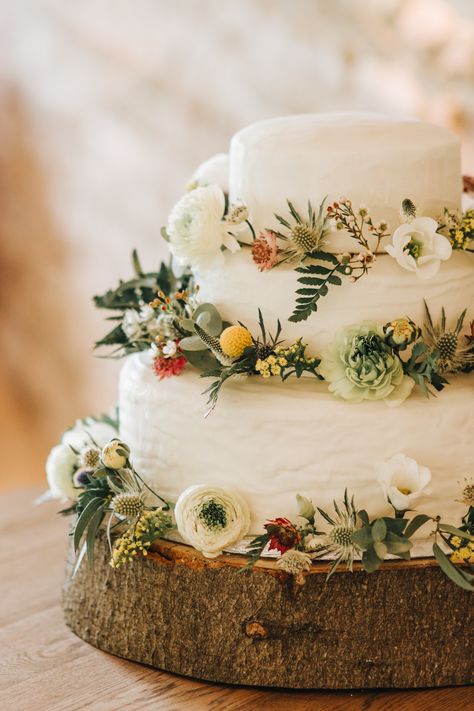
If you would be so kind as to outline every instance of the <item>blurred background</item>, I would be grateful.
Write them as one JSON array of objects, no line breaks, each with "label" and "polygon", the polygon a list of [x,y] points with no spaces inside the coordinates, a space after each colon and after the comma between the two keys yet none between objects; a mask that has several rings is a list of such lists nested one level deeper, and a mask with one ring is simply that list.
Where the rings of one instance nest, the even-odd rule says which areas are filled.
[{"label": "blurred background", "polygon": [[137,246],[145,266],[152,269],[166,253],[158,231],[196,166],[214,152],[226,151],[232,133],[251,121],[287,113],[352,109],[407,113],[451,128],[463,138],[464,173],[474,173],[474,2],[470,0],[175,0],[85,0],[75,3],[58,0],[0,0],[0,306],[1,310],[0,421],[3,460],[0,487],[9,488],[43,481],[43,459],[63,430],[79,416],[108,409],[115,401],[118,363],[93,357],[92,342],[104,333],[103,316],[92,308],[91,298],[130,274],[129,254]]}]

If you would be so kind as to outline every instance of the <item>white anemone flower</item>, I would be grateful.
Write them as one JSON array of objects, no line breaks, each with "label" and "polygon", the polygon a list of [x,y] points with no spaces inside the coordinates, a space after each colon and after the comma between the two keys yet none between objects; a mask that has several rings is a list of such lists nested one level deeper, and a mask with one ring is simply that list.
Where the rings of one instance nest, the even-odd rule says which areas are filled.
[{"label": "white anemone flower", "polygon": [[233,233],[236,229],[240,229],[241,225],[232,225],[225,221],[224,217],[225,205],[225,195],[221,188],[216,184],[203,187],[199,187],[185,194],[174,207],[168,219],[166,231],[169,238],[169,250],[179,265],[195,268],[205,267],[223,261],[222,248],[226,248],[233,252],[239,250],[240,246]]},{"label": "white anemone flower", "polygon": [[78,466],[78,457],[68,444],[61,443],[52,448],[46,462],[46,473],[50,494],[52,498],[62,500],[76,500],[80,491],[74,487],[73,476]]},{"label": "white anemone flower", "polygon": [[409,271],[414,272],[420,280],[427,280],[436,275],[439,270],[441,261],[448,260],[452,254],[452,247],[450,241],[444,236],[438,233],[439,226],[437,221],[432,218],[423,216],[415,218],[411,222],[403,224],[397,228],[393,234],[392,243],[385,247],[386,251],[397,261],[400,266]]},{"label": "white anemone flower", "polygon": [[104,422],[88,419],[84,420],[77,420],[73,428],[65,432],[60,443],[52,448],[46,463],[46,472],[50,496],[55,499],[68,500],[76,500],[81,490],[74,485],[74,474],[84,464],[83,455],[92,448],[101,448],[113,438],[117,436],[117,432],[114,427]]},{"label": "white anemone flower", "polygon": [[250,515],[248,507],[242,496],[235,491],[207,485],[195,485],[186,489],[177,500],[174,513],[178,530],[184,540],[202,553],[206,558],[213,558],[219,556],[225,548],[233,545],[242,539],[248,532],[250,524]]},{"label": "white anemone flower", "polygon": [[431,472],[427,467],[419,465],[416,461],[402,453],[398,453],[387,460],[376,464],[376,472],[378,480],[382,487],[389,502],[395,510],[401,512],[413,509],[423,496],[429,493],[428,486],[431,480]]}]

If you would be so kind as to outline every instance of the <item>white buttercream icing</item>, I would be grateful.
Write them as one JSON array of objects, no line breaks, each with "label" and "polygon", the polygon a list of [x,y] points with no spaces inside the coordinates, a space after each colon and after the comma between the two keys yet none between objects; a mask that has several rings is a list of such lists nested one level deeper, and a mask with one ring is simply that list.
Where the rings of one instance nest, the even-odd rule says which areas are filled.
[{"label": "white buttercream icing", "polygon": [[[230,154],[230,197],[232,201],[243,201],[248,205],[252,222],[257,230],[265,228],[279,229],[273,213],[282,215],[287,212],[286,199],[291,200],[303,213],[309,199],[317,207],[326,196],[329,203],[345,195],[356,205],[368,206],[375,222],[386,220],[394,230],[400,222],[399,210],[403,199],[409,197],[416,203],[420,214],[437,218],[446,206],[452,209],[461,207],[461,185],[460,140],[446,129],[413,119],[351,112],[289,116],[258,122],[238,132],[232,139]],[[342,232],[332,231],[328,247],[329,251],[339,252],[354,249],[354,241]]]},{"label": "white buttercream icing", "polygon": [[161,381],[156,378],[145,355],[134,355],[127,359],[120,377],[120,401],[121,437],[130,445],[136,469],[168,499],[175,500],[187,486],[201,483],[237,489],[247,501],[251,514],[251,532],[259,532],[266,519],[278,515],[294,518],[297,513],[295,496],[300,492],[322,507],[330,507],[333,499],[340,500],[345,488],[355,495],[357,505],[368,509],[371,514],[390,513],[374,473],[375,463],[402,451],[432,470],[432,495],[419,505],[418,510],[441,515],[456,525],[466,507],[454,502],[460,488],[458,484],[473,468],[472,435],[474,428],[473,383],[469,376],[458,376],[438,397],[427,400],[417,392],[399,408],[388,408],[381,402],[350,404],[338,400],[328,393],[326,384],[313,380],[280,382],[252,377],[244,382],[225,385],[213,414],[205,419],[206,403],[202,392],[210,381],[201,379],[195,371],[186,369],[180,376]]}]

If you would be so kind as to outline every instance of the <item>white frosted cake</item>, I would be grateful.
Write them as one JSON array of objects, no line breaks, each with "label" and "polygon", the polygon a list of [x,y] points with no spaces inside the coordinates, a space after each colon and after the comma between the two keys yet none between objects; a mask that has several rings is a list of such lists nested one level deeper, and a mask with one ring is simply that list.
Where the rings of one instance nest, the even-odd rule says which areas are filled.
[{"label": "white frosted cake", "polygon": [[[404,317],[421,326],[426,320],[424,300],[437,320],[443,307],[451,324],[467,308],[464,329],[467,334],[474,298],[474,256],[469,250],[452,248],[436,231],[435,247],[422,236],[436,220],[441,223],[444,212],[460,210],[462,190],[459,140],[447,130],[415,121],[368,114],[327,114],[289,117],[261,122],[242,130],[232,139],[229,161],[222,156],[197,173],[201,187],[212,173],[212,182],[230,186],[229,205],[244,204],[253,232],[243,222],[233,234],[241,245],[226,243],[225,259],[197,260],[193,267],[200,302],[213,303],[226,323],[245,325],[252,334],[258,330],[258,308],[270,332],[279,318],[287,344],[302,339],[311,354],[321,356],[343,328],[369,321],[383,325]],[[371,390],[361,403],[348,400],[327,383],[308,376],[282,381],[275,377],[241,376],[228,380],[211,415],[204,417],[207,407],[201,393],[209,383],[188,365],[178,378],[157,379],[149,352],[129,356],[121,372],[119,393],[120,435],[132,450],[136,469],[169,500],[175,501],[188,486],[206,484],[236,490],[247,502],[251,516],[250,534],[262,533],[264,522],[278,515],[293,520],[298,513],[295,495],[299,493],[325,509],[347,489],[370,515],[386,514],[390,507],[374,472],[381,463],[402,452],[431,471],[430,496],[422,497],[415,507],[459,522],[465,506],[454,501],[456,486],[473,468],[474,394],[470,355],[452,375],[443,370],[449,385],[429,398],[417,387],[395,408]],[[354,237],[333,220],[325,229],[325,249],[358,270],[357,259],[367,266],[362,279],[348,278],[322,298],[308,319],[288,321],[294,306],[297,276],[294,259],[257,269],[250,242],[264,232],[278,235],[283,226],[273,215],[284,215],[289,200],[301,216],[310,200],[317,208],[323,200],[337,212],[341,194],[348,204],[370,210],[369,234],[380,237],[370,250],[354,243]],[[413,229],[408,245],[391,254],[385,251],[398,227]],[[182,252],[170,236],[170,249],[179,263]],[[410,201],[404,219],[400,206],[407,197]],[[169,221],[170,234],[178,223]]]},{"label": "white frosted cake", "polygon": [[172,257],[150,273],[132,252],[133,276],[94,298],[96,307],[107,310],[113,328],[95,345],[126,359],[120,374],[118,411],[76,422],[49,455],[46,468],[51,495],[70,501],[62,513],[72,515],[70,574],[63,589],[66,621],[84,639],[119,656],[181,674],[219,682],[299,688],[419,687],[473,683],[469,593],[474,591],[474,310],[474,179],[460,176],[460,143],[449,131],[413,120],[366,114],[330,114],[289,117],[261,122],[242,130],[232,140],[229,154],[220,154],[200,165],[161,231]]}]

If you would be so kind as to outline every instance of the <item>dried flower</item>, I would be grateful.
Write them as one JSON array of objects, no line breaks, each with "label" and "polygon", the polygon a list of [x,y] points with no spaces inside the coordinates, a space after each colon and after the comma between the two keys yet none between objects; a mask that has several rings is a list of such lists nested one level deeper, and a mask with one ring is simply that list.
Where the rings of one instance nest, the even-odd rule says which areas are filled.
[{"label": "dried flower", "polygon": [[276,234],[270,230],[263,230],[258,237],[253,243],[251,249],[253,261],[258,267],[260,271],[267,271],[274,267],[279,262],[279,251]]},{"label": "dried flower", "polygon": [[137,523],[133,525],[115,542],[110,563],[113,568],[117,568],[127,562],[131,561],[140,554],[146,556],[153,541],[160,537],[165,533],[172,528],[172,522],[170,514],[159,507],[158,509],[144,512],[140,517]]},{"label": "dried flower", "polygon": [[252,346],[253,341],[251,333],[246,328],[242,326],[233,325],[226,328],[221,334],[219,340],[221,348],[225,355],[234,358],[238,358],[242,356],[246,348]]},{"label": "dried flower", "polygon": [[269,550],[275,549],[283,553],[299,544],[301,540],[301,535],[294,525],[286,518],[280,517],[267,521],[264,526],[270,537],[269,544]]},{"label": "dried flower", "polygon": [[153,369],[160,380],[162,380],[172,376],[176,376],[181,373],[187,362],[185,357],[182,355],[177,358],[171,358],[163,356],[157,356],[153,361]]},{"label": "dried flower", "polygon": [[[283,553],[277,562],[277,567],[284,571],[299,578],[303,576],[301,574],[311,569],[311,559],[308,554],[298,550],[290,549]],[[304,578],[300,581],[303,582]]]},{"label": "dried flower", "polygon": [[465,479],[465,484],[461,494],[461,498],[456,500],[458,502],[474,508],[474,479]]},{"label": "dried flower", "polygon": [[122,493],[117,495],[112,499],[111,504],[112,509],[118,516],[122,516],[128,519],[133,520],[137,518],[143,512],[144,504],[143,495],[132,493]]},{"label": "dried flower", "polygon": [[474,350],[471,343],[465,341],[460,334],[462,329],[466,312],[466,308],[458,318],[455,326],[451,329],[447,328],[446,310],[442,307],[440,321],[435,324],[430,313],[428,306],[425,301],[425,311],[426,315],[425,330],[425,340],[432,353],[436,352],[439,358],[438,363],[438,369],[440,373],[454,373],[466,371],[470,371],[474,366]]},{"label": "dried flower", "polygon": [[83,468],[94,469],[98,466],[100,458],[100,449],[93,445],[91,445],[82,450],[79,457],[80,463]]},{"label": "dried flower", "polygon": [[421,331],[411,319],[407,318],[399,318],[388,323],[382,328],[385,335],[385,341],[393,348],[397,350],[404,350],[421,336]]}]

